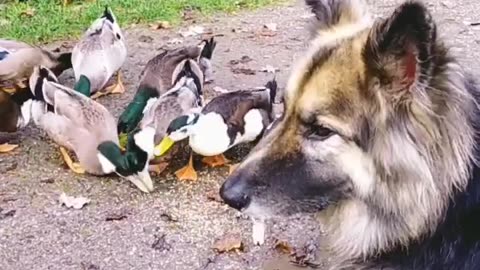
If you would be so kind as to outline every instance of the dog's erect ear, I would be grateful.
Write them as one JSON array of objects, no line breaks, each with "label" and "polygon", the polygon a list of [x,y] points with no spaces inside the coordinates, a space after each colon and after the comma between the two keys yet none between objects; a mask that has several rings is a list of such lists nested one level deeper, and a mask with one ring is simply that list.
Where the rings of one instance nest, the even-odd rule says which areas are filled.
[{"label": "dog's erect ear", "polygon": [[354,25],[359,23],[366,19],[369,19],[369,16],[366,4],[364,0],[305,0],[306,3],[314,14],[315,14],[316,20],[312,30],[317,32],[327,30],[330,28],[339,27],[347,25]]},{"label": "dog's erect ear", "polygon": [[435,46],[436,38],[436,27],[431,15],[423,4],[416,2],[407,2],[396,9],[394,13],[388,18],[375,24],[372,28],[368,38],[363,52],[363,56],[370,74],[374,74],[378,78],[381,85],[390,85],[391,90],[408,92],[416,82],[422,83],[428,76],[431,72],[432,60],[431,60]]}]

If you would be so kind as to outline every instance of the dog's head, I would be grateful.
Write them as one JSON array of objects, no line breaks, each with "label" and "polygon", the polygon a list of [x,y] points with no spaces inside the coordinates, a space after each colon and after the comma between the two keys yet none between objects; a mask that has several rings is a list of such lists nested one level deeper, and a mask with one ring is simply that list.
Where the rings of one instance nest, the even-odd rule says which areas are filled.
[{"label": "dog's head", "polygon": [[[451,63],[443,46],[437,41],[435,24],[425,7],[421,3],[408,2],[400,6],[387,18],[372,23],[360,1],[306,0],[317,16],[317,31],[305,56],[293,70],[287,85],[283,118],[275,125],[224,183],[220,192],[225,201],[231,206],[255,216],[274,215],[321,211],[334,205],[333,219],[340,220],[340,215],[349,215],[336,225],[348,227],[345,223],[365,229],[389,231],[389,226],[397,226],[391,232],[394,239],[421,234],[436,222],[454,187],[464,186],[468,173],[473,131],[462,106],[469,107],[469,95],[451,73]],[[377,232],[375,237],[362,239],[368,243],[352,240],[367,249],[372,245],[382,246],[392,239]]]}]

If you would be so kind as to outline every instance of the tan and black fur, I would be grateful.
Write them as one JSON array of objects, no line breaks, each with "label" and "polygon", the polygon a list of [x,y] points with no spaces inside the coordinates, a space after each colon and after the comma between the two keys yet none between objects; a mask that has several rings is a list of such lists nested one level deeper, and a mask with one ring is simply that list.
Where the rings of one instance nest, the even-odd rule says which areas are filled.
[{"label": "tan and black fur", "polygon": [[426,7],[419,2],[409,1],[398,7],[388,18],[371,21],[363,0],[305,0],[317,16],[309,50],[293,69],[286,90],[284,115],[226,181],[219,192],[229,205],[255,217],[275,216],[303,212],[319,212],[327,233],[327,241],[322,243],[325,252],[329,252],[333,261],[332,269],[480,269],[480,234],[476,228],[480,228],[480,187],[477,162],[478,127],[480,112],[478,107],[479,87],[460,66],[437,35],[436,24]]}]

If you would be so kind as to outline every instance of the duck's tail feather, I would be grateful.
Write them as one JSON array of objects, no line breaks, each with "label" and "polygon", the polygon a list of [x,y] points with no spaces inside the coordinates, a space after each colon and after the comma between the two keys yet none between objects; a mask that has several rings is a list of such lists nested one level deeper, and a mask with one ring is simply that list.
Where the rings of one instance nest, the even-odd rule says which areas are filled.
[{"label": "duck's tail feather", "polygon": [[203,95],[203,84],[201,80],[202,74],[202,72],[200,68],[196,62],[190,59],[188,59],[183,62],[183,65],[180,70],[177,74],[175,79],[174,81],[174,85],[175,85],[183,78],[189,78],[193,79],[197,91],[200,96]]},{"label": "duck's tail feather", "polygon": [[48,111],[53,111],[53,98],[49,96],[46,90],[45,83],[48,81],[58,83],[58,80],[54,73],[49,69],[43,66],[36,66],[34,69],[32,74],[29,80],[30,88],[33,96],[33,100],[43,102],[47,104]]},{"label": "duck's tail feather", "polygon": [[115,15],[114,17],[112,10],[108,7],[110,6],[106,5],[105,6],[104,12],[102,18],[105,18],[112,23],[115,23]]},{"label": "duck's tail feather", "polygon": [[205,44],[201,52],[201,58],[205,58],[211,60],[213,55],[214,50],[216,46],[216,42],[212,36],[209,40],[204,40],[202,41],[206,43]]}]

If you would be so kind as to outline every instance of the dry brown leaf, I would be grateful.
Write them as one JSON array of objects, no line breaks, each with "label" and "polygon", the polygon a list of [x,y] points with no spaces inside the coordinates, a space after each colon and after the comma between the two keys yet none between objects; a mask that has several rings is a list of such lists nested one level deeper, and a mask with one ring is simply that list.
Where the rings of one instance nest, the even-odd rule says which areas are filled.
[{"label": "dry brown leaf", "polygon": [[282,241],[278,239],[277,239],[274,246],[275,250],[276,250],[281,253],[287,254],[291,254],[293,253],[293,249],[286,241]]},{"label": "dry brown leaf", "polygon": [[167,29],[171,28],[171,26],[170,22],[166,21],[157,21],[157,22],[150,24],[149,23],[150,29],[155,30],[163,29]]},{"label": "dry brown leaf", "polygon": [[240,235],[235,233],[233,234],[228,234],[219,239],[214,243],[213,248],[216,251],[220,253],[234,251],[243,251],[244,246]]},{"label": "dry brown leaf", "polygon": [[77,197],[69,196],[64,193],[62,193],[59,198],[60,203],[68,208],[80,209],[84,207],[86,204],[90,203],[90,199],[83,197]]},{"label": "dry brown leaf", "polygon": [[242,63],[240,64],[245,64],[253,60],[253,59],[246,55],[245,55],[240,58],[242,59],[236,60],[230,60],[230,65],[236,65]]},{"label": "dry brown leaf", "polygon": [[278,34],[274,31],[272,31],[267,29],[262,31],[261,32],[260,30],[259,35],[268,37],[272,37],[277,35]]},{"label": "dry brown leaf", "polygon": [[195,12],[194,10],[190,9],[186,9],[183,11],[182,18],[185,21],[193,20],[196,17]]},{"label": "dry brown leaf", "polygon": [[[217,86],[216,86],[212,89],[216,92],[221,93],[226,93],[230,92],[230,91],[221,87]],[[214,192],[217,193],[218,196],[218,192]],[[207,196],[208,197],[209,197],[208,193]]]},{"label": "dry brown leaf", "polygon": [[275,32],[277,31],[277,24],[275,23],[267,23],[269,24],[265,24],[264,27],[265,29]]},{"label": "dry brown leaf", "polygon": [[320,266],[321,265],[316,262],[315,261],[315,254],[316,248],[314,245],[308,244],[301,248],[295,249],[290,255],[290,262],[296,265],[303,267],[309,267],[316,268]]},{"label": "dry brown leaf", "polygon": [[274,67],[270,65],[266,65],[266,66],[260,69],[261,72],[274,73],[277,71],[279,71],[279,69]]},{"label": "dry brown leaf", "polygon": [[35,15],[36,11],[34,8],[30,8],[30,7],[20,13],[21,16],[33,17]]},{"label": "dry brown leaf", "polygon": [[5,143],[7,144],[1,144],[0,147],[0,153],[6,153],[12,151],[18,147],[18,145],[11,144]]},{"label": "dry brown leaf", "polygon": [[162,213],[160,216],[163,221],[168,222],[178,222],[178,218],[169,213]]},{"label": "dry brown leaf", "polygon": [[105,219],[107,221],[119,221],[127,218],[127,215],[124,213],[111,213],[107,215]]},{"label": "dry brown leaf", "polygon": [[203,26],[199,26],[197,25],[195,26],[190,26],[188,29],[184,30],[180,30],[179,33],[182,37],[187,37],[200,35],[206,33],[205,29]]},{"label": "dry brown leaf", "polygon": [[231,69],[234,74],[238,74],[251,75],[255,75],[256,73],[256,71],[252,69],[248,68],[233,68]]}]

